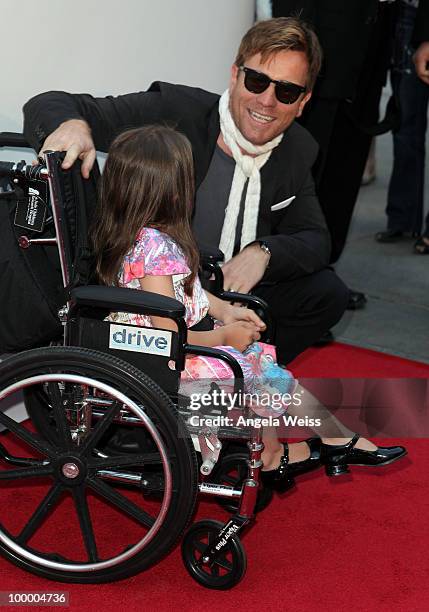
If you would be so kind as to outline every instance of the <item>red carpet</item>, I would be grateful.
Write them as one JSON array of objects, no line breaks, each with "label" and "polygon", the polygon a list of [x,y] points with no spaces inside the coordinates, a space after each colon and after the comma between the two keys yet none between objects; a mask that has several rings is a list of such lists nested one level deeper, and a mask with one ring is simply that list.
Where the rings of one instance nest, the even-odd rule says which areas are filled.
[{"label": "red carpet", "polygon": [[429,378],[429,365],[366,349],[359,348],[345,344],[335,343],[321,349],[310,348],[290,364],[290,369],[296,376],[315,377],[339,377],[410,378]]},{"label": "red carpet", "polygon": [[[126,610],[130,611],[217,610],[227,611],[245,608],[251,612],[262,610],[324,611],[387,612],[419,612],[428,609],[429,549],[429,446],[426,440],[404,441],[409,451],[408,458],[390,467],[373,471],[355,467],[351,476],[331,481],[320,471],[301,478],[295,490],[275,499],[243,537],[248,557],[248,570],[242,582],[230,592],[209,591],[195,583],[184,570],[179,548],[154,568],[129,580],[107,585],[72,585],[50,582],[31,575],[0,559],[1,591],[37,591],[64,590],[70,593],[70,610]],[[330,347],[309,350],[290,367],[296,375],[310,377],[335,375],[341,377],[429,377],[429,366],[349,346],[336,344]],[[224,519],[228,516],[213,503],[205,502],[199,505],[198,517]],[[71,533],[75,516],[65,518],[66,527],[61,530]],[[120,530],[112,524],[105,529]],[[14,498],[15,508],[19,507],[19,500]]]}]

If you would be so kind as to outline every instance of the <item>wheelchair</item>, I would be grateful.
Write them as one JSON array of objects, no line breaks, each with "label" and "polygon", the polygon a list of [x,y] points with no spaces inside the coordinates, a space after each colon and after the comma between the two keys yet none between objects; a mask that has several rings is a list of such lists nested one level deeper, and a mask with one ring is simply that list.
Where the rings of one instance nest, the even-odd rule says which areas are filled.
[{"label": "wheelchair", "polygon": [[[1,485],[0,554],[17,566],[43,577],[64,582],[101,583],[130,577],[161,561],[181,538],[182,559],[189,574],[203,586],[215,589],[229,589],[240,581],[246,572],[246,555],[239,536],[257,512],[269,503],[273,491],[263,488],[259,480],[262,446],[261,429],[249,427],[245,432],[223,427],[193,426],[188,398],[179,395],[180,376],[187,353],[223,359],[232,368],[234,393],[243,391],[243,376],[239,364],[225,351],[188,344],[183,305],[173,299],[138,290],[91,285],[91,260],[87,237],[94,196],[86,198],[78,163],[69,171],[61,170],[62,153],[46,152],[36,165],[0,161],[0,175],[9,182],[7,206],[17,208],[12,219],[16,248],[31,262],[38,249],[43,255],[34,274],[36,283],[56,272],[57,280],[48,279],[58,308],[46,328],[49,338],[37,336],[34,347],[6,357],[0,364],[0,424],[6,432],[0,435],[0,477]],[[263,300],[254,297],[223,291],[220,251],[202,254],[203,267],[212,275],[218,296],[229,301],[240,301],[265,313],[268,341],[274,330]],[[114,324],[105,320],[108,312],[123,311],[173,318],[177,331]],[[213,496],[232,514],[226,523],[205,519],[191,524],[198,494]],[[0,146],[28,146],[21,135],[0,133]],[[22,422],[7,409],[22,398],[30,418]],[[220,406],[217,415],[224,416],[231,407]],[[42,184],[48,197],[40,196]]]}]

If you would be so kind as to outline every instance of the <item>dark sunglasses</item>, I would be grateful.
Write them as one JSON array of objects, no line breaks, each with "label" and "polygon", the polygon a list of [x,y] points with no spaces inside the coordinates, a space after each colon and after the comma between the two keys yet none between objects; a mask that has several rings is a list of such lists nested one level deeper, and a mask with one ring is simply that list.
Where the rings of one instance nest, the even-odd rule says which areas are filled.
[{"label": "dark sunglasses", "polygon": [[284,104],[292,104],[297,101],[300,95],[306,91],[306,88],[297,84],[285,81],[273,80],[265,74],[244,66],[240,66],[239,70],[243,71],[244,75],[244,84],[247,90],[255,94],[259,94],[265,91],[272,82],[275,86],[275,94],[278,101]]}]

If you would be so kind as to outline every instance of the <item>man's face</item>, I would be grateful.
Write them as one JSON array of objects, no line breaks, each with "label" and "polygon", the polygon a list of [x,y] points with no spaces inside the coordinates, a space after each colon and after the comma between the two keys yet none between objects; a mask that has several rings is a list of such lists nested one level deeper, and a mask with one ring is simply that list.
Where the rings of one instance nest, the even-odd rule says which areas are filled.
[{"label": "man's face", "polygon": [[[262,93],[256,94],[247,90],[244,84],[244,73],[234,64],[231,69],[230,94],[230,110],[235,124],[243,136],[254,145],[261,145],[271,140],[286,130],[296,117],[301,115],[306,103],[311,98],[311,93],[301,94],[293,104],[288,105],[278,101],[275,94],[275,87],[273,83]],[[245,66],[265,74],[272,79],[291,82],[306,87],[308,72],[308,63],[304,53],[297,51],[279,51],[268,58],[266,62],[262,63],[260,52],[243,62]]]}]

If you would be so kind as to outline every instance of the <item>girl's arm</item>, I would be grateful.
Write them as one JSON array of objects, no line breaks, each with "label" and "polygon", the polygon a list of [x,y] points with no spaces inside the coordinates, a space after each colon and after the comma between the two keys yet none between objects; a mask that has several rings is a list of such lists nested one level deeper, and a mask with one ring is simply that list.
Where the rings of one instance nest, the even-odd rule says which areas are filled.
[{"label": "girl's arm", "polygon": [[[225,326],[209,331],[194,331],[188,330],[188,341],[192,344],[211,347],[225,345],[232,346],[242,352],[253,342],[259,340],[260,335],[255,324],[247,320],[237,320]],[[175,298],[172,276],[147,276],[139,279],[140,285],[143,290]],[[177,327],[174,321],[167,318],[155,316],[150,316],[152,323],[155,327],[176,331]]]},{"label": "girl's arm", "polygon": [[208,313],[215,319],[222,322],[224,321],[224,316],[226,313],[226,309],[229,303],[222,300],[218,298],[206,290],[204,290],[206,294],[209,301],[209,309]]},{"label": "girl's arm", "polygon": [[[173,285],[172,276],[148,276],[139,279],[140,285],[143,290],[167,296],[175,299],[175,295]],[[204,346],[216,346],[224,344],[225,334],[223,328],[204,332],[202,331],[197,332],[188,330],[188,339],[189,343]],[[154,326],[159,328],[177,331],[177,325],[173,320],[165,317],[151,316],[150,318]]]}]

